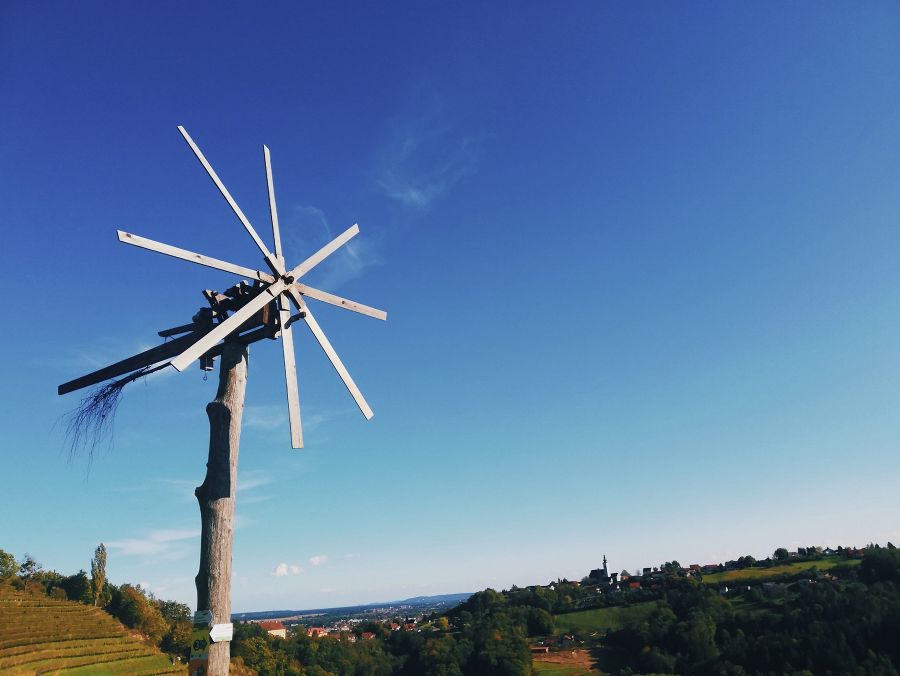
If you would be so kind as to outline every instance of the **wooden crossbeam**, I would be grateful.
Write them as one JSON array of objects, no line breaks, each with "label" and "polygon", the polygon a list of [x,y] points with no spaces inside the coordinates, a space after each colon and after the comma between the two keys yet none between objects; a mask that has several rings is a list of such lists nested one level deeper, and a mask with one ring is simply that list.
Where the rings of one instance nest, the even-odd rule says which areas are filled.
[{"label": "wooden crossbeam", "polygon": [[287,288],[288,294],[301,313],[303,318],[339,376],[366,419],[371,419],[374,415],[370,407],[328,339],[323,332],[304,301],[302,296],[293,285]]},{"label": "wooden crossbeam", "polygon": [[271,283],[275,278],[264,272],[217,259],[184,249],[159,242],[117,229],[118,238],[120,242],[157,252],[194,263],[254,279]]},{"label": "wooden crossbeam", "polygon": [[294,284],[301,294],[314,298],[323,302],[381,320],[387,320],[387,312],[314,288],[300,283]]},{"label": "wooden crossbeam", "polygon": [[196,327],[195,323],[191,323],[159,331],[158,334],[161,337],[170,337],[186,333],[193,331]]},{"label": "wooden crossbeam", "polygon": [[222,195],[262,253],[267,263],[275,274],[283,274],[284,270],[263,242],[245,215],[199,148],[184,128],[179,125],[178,129],[187,143]]},{"label": "wooden crossbeam", "polygon": [[345,244],[359,233],[359,228],[356,223],[349,228],[293,269],[287,274],[294,279],[298,279],[304,275]]},{"label": "wooden crossbeam", "polygon": [[61,395],[108,380],[169,359],[181,353],[203,335],[193,332],[125,359],[63,384],[58,387],[58,394]]},{"label": "wooden crossbeam", "polygon": [[[217,326],[211,323],[205,325],[193,323],[160,331],[159,336],[166,337],[181,334],[179,337],[58,386],[58,395],[62,395],[154,365],[172,358],[189,348]],[[277,309],[273,302],[254,313],[234,331],[235,339],[246,344],[266,338],[273,338],[277,333]],[[202,355],[215,357],[221,354],[222,345],[215,345]]]}]

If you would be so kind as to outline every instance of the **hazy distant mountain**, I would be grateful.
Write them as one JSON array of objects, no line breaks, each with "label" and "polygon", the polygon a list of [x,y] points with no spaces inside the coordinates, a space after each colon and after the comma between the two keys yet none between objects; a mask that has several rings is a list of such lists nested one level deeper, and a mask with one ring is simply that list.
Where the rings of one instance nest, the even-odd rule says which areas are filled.
[{"label": "hazy distant mountain", "polygon": [[403,604],[414,605],[423,605],[443,602],[462,603],[472,596],[472,593],[457,593],[453,594],[449,594],[430,596],[421,596],[413,597],[398,601],[393,601],[380,604],[372,604],[375,605],[399,605]]},{"label": "hazy distant mountain", "polygon": [[320,608],[297,610],[277,610],[236,613],[232,614],[233,620],[239,621],[303,615],[342,614],[361,612],[370,609],[404,605],[409,606],[421,606],[456,605],[468,599],[473,593],[455,593],[430,596],[418,596],[405,599],[341,607]]}]

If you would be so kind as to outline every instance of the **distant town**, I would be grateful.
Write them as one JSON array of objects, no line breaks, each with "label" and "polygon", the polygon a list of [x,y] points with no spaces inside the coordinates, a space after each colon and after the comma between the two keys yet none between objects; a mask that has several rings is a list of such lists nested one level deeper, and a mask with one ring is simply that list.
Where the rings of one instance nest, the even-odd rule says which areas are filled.
[{"label": "distant town", "polygon": [[[759,560],[750,555],[719,563],[693,564],[684,567],[676,561],[630,571],[610,572],[607,557],[603,556],[602,567],[592,569],[582,580],[572,581],[562,578],[545,585],[537,585],[527,588],[554,591],[561,587],[578,588],[575,604],[568,610],[578,610],[612,602],[624,602],[623,596],[632,596],[634,601],[643,600],[664,590],[668,581],[674,578],[693,578],[714,584],[720,577],[719,593],[726,595],[746,591],[751,585],[738,572],[751,568],[756,575],[769,569],[774,573],[795,562],[822,561],[824,570],[837,560],[860,560],[866,552],[864,548],[811,546],[790,551],[780,547],[769,557]],[[290,631],[303,631],[310,638],[333,638],[351,641],[376,639],[375,625],[383,630],[420,632],[434,630],[434,626],[427,620],[465,602],[472,594],[462,593],[409,599],[381,604],[298,611],[275,611],[233,614],[233,621],[257,624],[273,637],[286,638]],[[830,578],[829,572],[817,571],[807,581]],[[760,585],[769,591],[780,583],[768,580]],[[515,593],[521,589],[514,585],[506,593]],[[571,636],[563,636],[560,641],[572,641]],[[534,648],[538,652],[544,648]]]},{"label": "distant town", "polygon": [[[467,675],[502,673],[518,676],[541,672],[574,676],[600,672],[621,675],[637,673],[742,673],[759,676],[774,673],[859,673],[875,676],[896,676],[900,658],[895,629],[900,606],[900,551],[889,541],[884,546],[779,548],[761,560],[749,555],[718,563],[681,564],[674,560],[634,570],[611,571],[607,558],[578,581],[560,578],[547,584],[428,597],[346,607],[233,614],[231,657],[235,674],[242,676],[311,673],[409,675],[427,673]],[[196,637],[189,607],[176,601],[159,599],[137,585],[109,583],[105,577],[104,545],[96,548],[89,577],[84,570],[68,575],[44,569],[30,554],[20,562],[0,549],[0,671],[39,668],[51,671],[116,662],[117,673],[144,674],[182,673]]]},{"label": "distant town", "polygon": [[354,606],[293,611],[273,611],[232,614],[233,622],[246,622],[258,624],[273,636],[285,638],[288,630],[301,625],[306,628],[306,634],[311,637],[345,638],[355,642],[358,633],[361,639],[374,638],[374,632],[358,631],[359,626],[369,623],[382,624],[393,630],[403,629],[409,631],[417,630],[423,618],[444,612],[468,599],[473,593],[459,593],[417,597],[384,603]]}]

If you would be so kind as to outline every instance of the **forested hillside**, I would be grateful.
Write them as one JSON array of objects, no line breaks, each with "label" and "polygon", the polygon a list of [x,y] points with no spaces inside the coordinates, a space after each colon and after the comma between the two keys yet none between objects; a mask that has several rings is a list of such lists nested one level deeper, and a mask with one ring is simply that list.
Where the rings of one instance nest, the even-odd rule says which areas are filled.
[{"label": "forested hillside", "polygon": [[607,636],[603,643],[616,652],[625,666],[620,673],[667,673],[708,675],[783,674],[856,674],[871,676],[896,676],[900,664],[900,549],[868,550],[859,566],[815,579],[802,579],[793,583],[752,586],[729,598],[714,588],[683,581],[669,587],[648,615],[628,622]]},{"label": "forested hillside", "polygon": [[412,629],[385,625],[360,625],[343,638],[310,638],[300,626],[283,639],[270,637],[256,625],[237,625],[232,655],[264,676],[289,675],[439,674],[443,676],[522,675],[536,673],[567,675],[584,674],[584,667],[553,663],[554,655],[583,653],[590,669],[609,674],[672,674],[720,676],[838,674],[897,676],[900,657],[900,552],[891,546],[867,548],[859,560],[835,557],[784,564],[749,561],[732,587],[706,583],[702,576],[686,575],[679,565],[662,566],[647,588],[608,589],[599,595],[589,579],[578,582],[559,580],[551,584],[503,591],[484,590],[445,614],[433,616]]},{"label": "forested hillside", "polygon": [[[578,581],[558,580],[547,585],[480,591],[455,608],[417,621],[361,622],[334,636],[318,634],[296,624],[283,639],[271,636],[258,624],[236,623],[232,648],[233,673],[267,676],[413,676],[425,673],[446,676],[526,675],[536,673],[572,676],[592,671],[613,674],[675,674],[712,676],[839,674],[898,676],[900,660],[900,551],[889,544],[826,554],[813,549],[785,556],[782,549],[762,563],[748,556],[734,566],[711,566],[707,577],[672,561],[614,586],[604,568]],[[184,654],[190,634],[189,609],[181,603],[157,600],[137,587],[109,585],[96,555],[90,578],[83,571],[69,577],[41,570],[30,556],[20,565],[0,550],[0,672],[25,673],[108,663],[103,673],[161,673],[173,669],[172,657]],[[158,644],[172,654],[166,657],[154,649]],[[111,614],[133,629],[131,635]]]}]

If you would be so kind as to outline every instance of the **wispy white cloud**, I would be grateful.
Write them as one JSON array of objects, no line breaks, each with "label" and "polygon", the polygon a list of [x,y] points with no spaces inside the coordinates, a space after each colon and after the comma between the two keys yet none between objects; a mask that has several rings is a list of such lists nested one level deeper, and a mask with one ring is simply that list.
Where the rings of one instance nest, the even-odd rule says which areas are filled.
[{"label": "wispy white cloud", "polygon": [[328,562],[329,558],[327,555],[315,555],[310,558],[309,563],[313,566],[319,566],[323,565]]},{"label": "wispy white cloud", "polygon": [[167,491],[177,495],[182,501],[191,501],[195,500],[195,490],[202,482],[202,478],[193,480],[189,479],[176,479],[156,478],[149,481],[145,481],[132,488],[136,489],[155,490],[155,486],[162,485]]},{"label": "wispy white cloud", "polygon": [[256,504],[269,501],[273,499],[273,496],[269,495],[253,495],[241,497],[240,502],[243,505],[252,504]]},{"label": "wispy white cloud", "polygon": [[250,527],[257,523],[256,519],[249,516],[245,513],[239,511],[239,512],[235,514],[234,521],[234,526],[235,530],[241,529],[245,528]]},{"label": "wispy white cloud", "polygon": [[248,491],[271,483],[271,478],[268,473],[262,470],[249,470],[240,474],[238,478],[237,488],[237,492]]},{"label": "wispy white cloud", "polygon": [[321,593],[325,594],[329,594],[334,593],[338,591],[336,588],[330,587],[324,587],[317,590]]},{"label": "wispy white cloud", "polygon": [[259,429],[268,431],[280,428],[287,424],[288,418],[287,410],[285,405],[250,405],[245,407],[243,415],[242,423],[245,427]]},{"label": "wispy white cloud", "polygon": [[[280,404],[246,406],[244,411],[243,424],[246,428],[257,430],[264,433],[286,430],[288,425],[288,416],[286,404]],[[302,424],[304,432],[313,432],[326,422],[337,416],[336,412],[318,409],[314,406],[302,407]],[[239,482],[239,490],[243,488],[243,477]]]},{"label": "wispy white cloud", "polygon": [[290,564],[282,562],[276,565],[272,570],[271,575],[277,577],[293,576],[301,574],[306,571],[301,566],[294,564]]},{"label": "wispy white cloud", "polygon": [[[192,479],[154,478],[130,485],[123,486],[121,490],[129,492],[140,491],[156,491],[162,488],[164,492],[181,500],[192,502],[196,500],[194,490],[202,483],[203,477]],[[237,491],[241,493],[240,502],[244,505],[269,500],[272,496],[255,494],[253,490],[272,483],[272,476],[264,470],[243,470],[239,472]]]},{"label": "wispy white cloud", "polygon": [[459,182],[477,171],[479,144],[473,135],[463,132],[449,117],[446,109],[435,96],[415,102],[419,115],[396,120],[387,141],[383,145],[376,157],[375,185],[382,193],[406,207],[420,211],[428,211],[435,202],[449,193]]},{"label": "wispy white cloud", "polygon": [[[333,291],[358,276],[367,269],[384,263],[376,237],[378,232],[369,228],[364,224],[361,228],[361,235],[347,243],[317,266],[310,274],[310,285]],[[333,228],[322,209],[309,205],[302,205],[293,208],[282,220],[282,229],[286,250],[300,260],[312,254],[352,224],[347,222],[343,227]]]},{"label": "wispy white cloud", "polygon": [[143,537],[110,541],[106,543],[109,548],[124,556],[141,556],[164,560],[173,560],[182,558],[188,554],[192,549],[185,541],[199,537],[201,531],[194,529],[166,529],[153,531]]},{"label": "wispy white cloud", "polygon": [[310,432],[314,431],[327,421],[335,417],[335,414],[331,412],[312,412],[304,415],[302,423],[304,430]]}]

